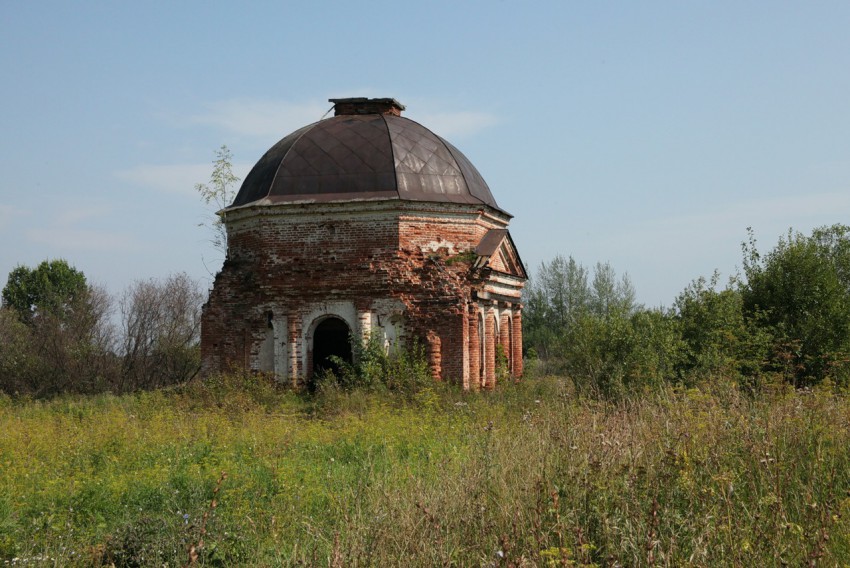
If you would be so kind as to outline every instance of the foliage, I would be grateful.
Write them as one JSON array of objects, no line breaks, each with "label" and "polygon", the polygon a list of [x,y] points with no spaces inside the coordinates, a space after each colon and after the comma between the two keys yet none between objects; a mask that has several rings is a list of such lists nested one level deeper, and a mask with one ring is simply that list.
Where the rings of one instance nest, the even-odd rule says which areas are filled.
[{"label": "foliage", "polygon": [[579,390],[597,393],[605,397],[618,398],[635,394],[647,389],[660,387],[671,375],[678,360],[681,348],[675,322],[669,315],[659,310],[649,310],[641,309],[630,315],[623,312],[610,312],[604,318],[590,313],[584,315],[562,336],[561,353],[564,368]]},{"label": "foliage", "polygon": [[556,256],[550,263],[543,263],[535,276],[528,283],[524,297],[526,307],[523,313],[523,333],[525,349],[545,360],[548,367],[569,374],[578,389],[617,398],[660,385],[673,374],[681,348],[672,317],[660,310],[648,310],[635,304],[635,292],[627,276],[618,279],[613,268],[608,263],[597,263],[590,281],[590,272],[571,257]]},{"label": "foliage", "polygon": [[539,327],[549,328],[556,336],[576,323],[583,315],[590,314],[601,317],[616,313],[630,314],[637,309],[634,289],[627,274],[618,279],[614,270],[608,263],[597,263],[593,272],[593,280],[588,282],[590,271],[571,257],[566,258],[558,254],[551,262],[542,262],[536,275],[530,278],[524,290],[524,328],[533,335],[540,332]]},{"label": "foliage", "polygon": [[71,266],[63,259],[42,262],[34,269],[21,265],[11,271],[2,293],[3,304],[16,311],[23,322],[31,325],[38,316],[53,317],[64,320],[71,316],[72,307],[79,306],[85,299],[88,289],[84,274]]},{"label": "foliage", "polygon": [[241,179],[232,172],[232,153],[226,145],[222,145],[215,153],[216,158],[213,162],[213,170],[208,184],[198,183],[195,187],[205,204],[212,205],[215,211],[210,221],[200,224],[209,228],[212,233],[211,242],[225,257],[227,252],[226,208],[231,204],[235,196],[237,189],[236,185]]},{"label": "foliage", "polygon": [[719,276],[716,272],[709,281],[702,277],[690,284],[676,299],[675,306],[683,343],[685,347],[682,360],[678,366],[678,377],[683,382],[691,385],[722,378],[730,378],[751,386],[758,386],[762,381],[762,368],[769,355],[772,336],[770,330],[761,319],[745,314],[743,295],[738,282],[732,279],[723,290],[718,290]]},{"label": "foliage", "polygon": [[379,335],[373,334],[364,340],[352,337],[351,342],[354,347],[353,359],[355,363],[349,363],[339,358],[334,358],[334,362],[340,370],[337,375],[328,370],[316,380],[318,389],[325,392],[335,389],[352,390],[356,389],[397,391],[409,397],[433,383],[424,348],[418,343],[402,346],[387,346]]},{"label": "foliage", "polygon": [[747,317],[769,327],[774,335],[773,350],[769,368],[786,374],[792,383],[798,386],[815,384],[827,378],[846,384],[850,378],[850,227],[843,225],[817,228],[810,237],[791,231],[765,256],[758,252],[752,230],[748,242],[743,245],[746,282],[742,287],[742,300]]},{"label": "foliage", "polygon": [[[205,396],[203,381],[184,388],[119,396],[76,397],[0,404],[0,559],[22,564],[179,566],[188,564],[187,545],[197,543],[205,513],[208,517],[198,565],[261,566],[397,566],[544,566],[548,564],[580,566],[718,566],[841,565],[850,554],[850,422],[850,399],[831,389],[765,392],[753,398],[726,381],[710,390],[664,388],[623,403],[574,394],[567,379],[529,379],[472,396],[452,389],[435,389],[437,409],[395,403],[400,397],[389,392],[360,392],[367,402],[361,412],[312,416],[310,399],[280,393],[258,405],[244,404],[239,411],[217,406],[222,399],[254,400],[265,387],[251,386],[247,394],[240,391],[241,379],[223,379]],[[223,470],[229,475],[217,496],[217,507],[210,506]]]},{"label": "foliage", "polygon": [[5,305],[0,310],[0,389],[6,393],[48,396],[63,392],[89,392],[103,388],[113,378],[113,337],[109,318],[109,297],[101,288],[87,285],[83,273],[70,266],[65,260],[43,261],[35,270],[20,265],[10,273],[8,283],[3,292]]},{"label": "foliage", "polygon": [[43,374],[39,364],[39,355],[36,350],[31,336],[32,332],[19,318],[16,312],[10,309],[0,308],[0,391],[9,393],[26,392],[30,390],[29,385]]},{"label": "foliage", "polygon": [[586,270],[571,257],[567,260],[559,254],[549,263],[543,262],[535,275],[531,275],[523,292],[523,299],[525,306],[523,313],[523,334],[526,345],[533,346],[541,358],[548,359],[554,355],[556,341],[559,334],[573,322],[581,311],[587,308],[589,293]]},{"label": "foliage", "polygon": [[198,371],[200,363],[198,346],[203,295],[197,282],[184,273],[179,273],[161,281],[151,280],[135,282],[125,293],[120,306],[123,331],[121,390],[136,388],[153,388],[182,382],[190,378]]},{"label": "foliage", "polygon": [[641,309],[632,315],[629,330],[633,337],[629,354],[628,386],[630,392],[658,389],[670,382],[683,356],[684,347],[678,322],[672,314],[661,309]]},{"label": "foliage", "polygon": [[573,260],[560,256],[542,265],[525,292],[524,339],[525,352],[539,358],[538,367],[568,373],[578,388],[617,398],[667,383],[693,385],[731,379],[754,392],[781,379],[798,387],[815,385],[825,380],[844,386],[850,384],[850,226],[836,225],[817,229],[809,237],[790,231],[766,256],[759,253],[752,232],[744,248],[744,279],[735,277],[721,290],[717,273],[710,279],[697,278],[676,299],[672,311],[650,310],[634,305],[634,293],[626,277],[618,282],[611,266],[598,263],[590,285],[588,270]]},{"label": "foliage", "polygon": [[161,517],[151,517],[142,515],[120,527],[105,540],[100,559],[101,565],[119,568],[139,568],[155,565],[159,566],[181,560],[187,544],[177,537],[180,533],[180,527],[175,520],[170,523]]},{"label": "foliage", "polygon": [[615,270],[607,263],[597,263],[594,269],[592,281],[588,281],[590,271],[571,257],[566,259],[559,254],[549,263],[541,263],[537,277],[530,281],[527,302],[534,304],[533,309],[541,311],[548,323],[559,329],[566,329],[582,315],[588,313],[603,317],[615,311],[630,312],[636,307],[634,300],[635,295],[633,287],[627,274],[617,280]]},{"label": "foliage", "polygon": [[[113,303],[109,295],[99,287],[86,285],[84,275],[63,261],[44,262],[35,271],[20,266],[11,273],[7,289],[10,297],[25,298],[23,306],[30,306],[22,312],[10,305],[0,308],[0,392],[22,396],[49,397],[64,393],[125,392],[138,389],[159,387],[184,381],[196,373],[199,366],[198,344],[202,295],[197,283],[184,274],[173,275],[162,281],[151,280],[137,282],[127,290],[120,304],[119,330],[112,321]],[[27,295],[14,291],[27,290]]]},{"label": "foliage", "polygon": [[495,373],[497,384],[510,379],[511,377],[511,372],[509,366],[509,358],[504,346],[500,343],[495,346]]}]

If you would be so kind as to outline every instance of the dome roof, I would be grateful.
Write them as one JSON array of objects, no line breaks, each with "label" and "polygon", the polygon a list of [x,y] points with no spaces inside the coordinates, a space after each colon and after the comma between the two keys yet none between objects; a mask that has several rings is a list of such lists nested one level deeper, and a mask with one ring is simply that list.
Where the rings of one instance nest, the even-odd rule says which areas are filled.
[{"label": "dome roof", "polygon": [[308,125],[286,136],[265,153],[247,176],[231,207],[239,207],[251,204],[265,204],[389,199],[486,205],[500,210],[483,178],[467,158],[453,145],[416,122],[400,116],[403,106],[393,99],[365,99],[331,99],[336,108],[336,116]]}]

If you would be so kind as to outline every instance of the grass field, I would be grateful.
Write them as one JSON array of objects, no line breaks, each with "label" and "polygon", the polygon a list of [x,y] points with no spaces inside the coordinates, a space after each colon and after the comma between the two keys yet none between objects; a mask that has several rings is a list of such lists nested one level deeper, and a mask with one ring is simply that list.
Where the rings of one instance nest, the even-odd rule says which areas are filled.
[{"label": "grass field", "polygon": [[826,388],[809,393],[778,389],[753,399],[728,386],[686,391],[668,390],[628,402],[615,403],[574,396],[566,381],[555,378],[533,379],[489,393],[467,395],[442,386],[405,399],[386,394],[336,393],[312,399],[278,391],[259,379],[232,377],[165,392],[36,401],[0,401],[0,561],[16,566],[185,566],[195,545],[197,566],[772,566],[850,566],[850,398]]}]

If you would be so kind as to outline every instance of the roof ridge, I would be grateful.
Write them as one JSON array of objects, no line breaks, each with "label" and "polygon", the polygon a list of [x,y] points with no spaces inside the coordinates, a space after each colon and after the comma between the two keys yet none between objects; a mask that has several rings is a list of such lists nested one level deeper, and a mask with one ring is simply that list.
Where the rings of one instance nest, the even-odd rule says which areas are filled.
[{"label": "roof ridge", "polygon": [[[284,153],[277,165],[277,166],[269,184],[268,193],[265,197],[270,197],[273,186],[274,187],[278,174],[286,159],[286,158],[293,149],[296,144],[309,132],[319,124],[325,120],[331,120],[329,119],[320,119],[320,120],[301,128],[301,132],[295,140],[290,145]],[[294,131],[298,133],[298,130]]]},{"label": "roof ridge", "polygon": [[393,185],[398,199],[403,199],[399,191],[398,169],[395,161],[396,157],[395,146],[393,142],[392,132],[389,127],[389,123],[387,121],[387,114],[381,114],[381,115],[389,140],[390,151],[393,177],[394,181]]}]

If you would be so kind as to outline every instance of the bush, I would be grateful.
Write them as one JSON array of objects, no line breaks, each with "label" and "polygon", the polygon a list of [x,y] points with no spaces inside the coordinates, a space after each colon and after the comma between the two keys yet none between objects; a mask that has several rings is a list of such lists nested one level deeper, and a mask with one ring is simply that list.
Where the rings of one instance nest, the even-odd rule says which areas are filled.
[{"label": "bush", "polygon": [[103,549],[101,565],[119,568],[139,568],[175,564],[179,564],[185,557],[186,542],[174,536],[182,532],[175,526],[170,526],[163,519],[149,516],[142,516],[119,528],[107,541]]},{"label": "bush", "polygon": [[842,225],[815,229],[810,237],[790,231],[766,256],[759,253],[753,235],[744,246],[744,269],[747,280],[741,290],[746,317],[772,332],[773,337],[772,352],[767,363],[767,370],[782,373],[796,386],[810,386],[828,378],[845,385],[850,375],[850,227]]},{"label": "bush", "polygon": [[400,393],[408,398],[433,383],[424,347],[418,343],[389,350],[385,346],[381,338],[376,335],[372,335],[362,342],[352,338],[352,343],[355,347],[353,357],[355,363],[349,363],[339,358],[332,359],[339,369],[338,375],[327,369],[314,380],[319,393],[338,388],[344,390],[385,390]]},{"label": "bush", "polygon": [[191,410],[199,410],[215,408],[237,415],[246,411],[258,411],[271,412],[287,399],[296,396],[268,374],[254,372],[244,369],[237,369],[230,372],[214,374],[203,378],[197,378],[172,388],[179,393],[186,407]]},{"label": "bush", "polygon": [[747,315],[744,306],[744,299],[739,282],[733,280],[722,290],[717,289],[718,276],[716,272],[710,280],[701,277],[690,284],[675,300],[676,314],[683,344],[683,355],[677,367],[678,380],[690,386],[723,377],[731,379],[748,388],[756,388],[766,380],[762,369],[764,362],[769,355],[772,336],[770,328],[754,313]]}]

